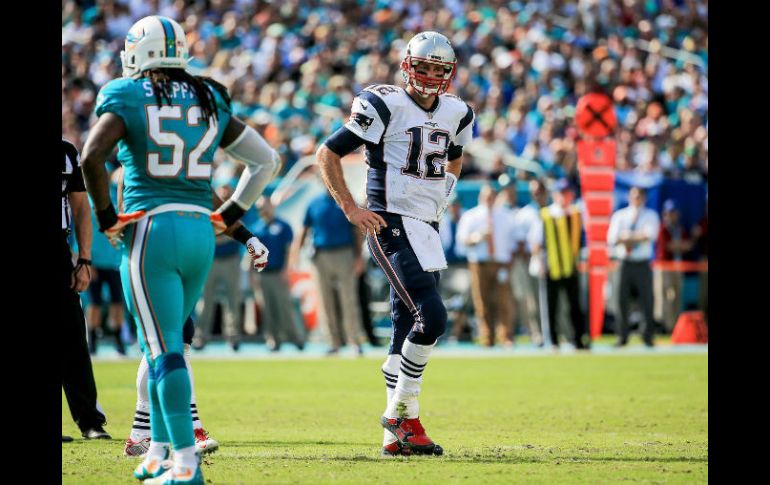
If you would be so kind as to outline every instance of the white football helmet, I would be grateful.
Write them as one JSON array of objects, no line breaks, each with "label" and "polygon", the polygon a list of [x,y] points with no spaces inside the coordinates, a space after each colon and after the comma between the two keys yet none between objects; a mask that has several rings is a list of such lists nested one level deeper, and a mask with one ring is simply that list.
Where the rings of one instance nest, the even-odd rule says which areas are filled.
[{"label": "white football helmet", "polygon": [[[417,92],[423,95],[439,95],[446,92],[456,72],[457,63],[455,54],[450,42],[444,35],[430,30],[416,34],[407,44],[406,53],[401,65],[401,70],[405,83],[412,86]],[[415,66],[420,62],[425,62],[438,64],[444,67],[444,75],[438,78],[419,74],[415,71]]]},{"label": "white football helmet", "polygon": [[183,28],[175,21],[167,17],[154,15],[146,17],[136,22],[128,32],[125,42],[125,50],[120,53],[124,77],[139,77],[143,71],[153,68],[178,68],[183,69],[187,68],[188,52],[187,40]]}]

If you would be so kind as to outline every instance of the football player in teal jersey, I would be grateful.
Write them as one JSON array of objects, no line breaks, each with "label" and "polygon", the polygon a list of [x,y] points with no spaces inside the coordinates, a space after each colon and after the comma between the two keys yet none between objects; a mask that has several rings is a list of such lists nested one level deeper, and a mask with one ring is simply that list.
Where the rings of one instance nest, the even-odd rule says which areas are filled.
[{"label": "football player in teal jersey", "polygon": [[[100,231],[114,240],[123,238],[121,272],[124,294],[138,327],[139,340],[150,368],[148,384],[152,441],[144,460],[134,471],[134,477],[151,484],[204,484],[195,448],[190,406],[191,387],[183,356],[182,326],[199,298],[212,263],[215,235],[227,230],[251,207],[280,167],[279,156],[257,132],[232,116],[227,89],[213,80],[187,73],[188,49],[184,31],[178,23],[166,17],[152,16],[141,19],[129,29],[122,54],[123,78],[108,82],[99,93],[95,111],[99,119],[90,131],[81,158],[88,191],[94,203]],[[212,213],[213,197],[210,185],[213,157],[217,146],[246,166],[233,196]],[[117,145],[119,162],[124,166],[123,213],[118,214],[110,201],[105,161]],[[267,259],[267,249],[245,229],[232,235],[247,246],[258,262]],[[173,446],[173,461],[167,460]]]}]

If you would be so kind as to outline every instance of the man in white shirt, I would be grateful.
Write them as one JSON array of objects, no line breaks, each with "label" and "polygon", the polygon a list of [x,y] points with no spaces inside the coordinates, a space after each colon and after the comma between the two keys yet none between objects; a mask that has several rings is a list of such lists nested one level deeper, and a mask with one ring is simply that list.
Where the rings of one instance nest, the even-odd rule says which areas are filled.
[{"label": "man in white shirt", "polygon": [[654,255],[653,244],[658,233],[660,224],[659,216],[655,211],[645,207],[646,194],[643,188],[633,187],[629,193],[629,205],[613,214],[611,218],[608,233],[608,244],[614,251],[614,257],[620,261],[618,294],[619,302],[619,310],[617,330],[618,337],[617,346],[627,345],[629,331],[628,321],[632,291],[637,294],[644,318],[642,333],[645,346],[653,347],[653,282],[650,262]]},{"label": "man in white shirt", "polygon": [[540,347],[543,343],[543,338],[540,326],[540,320],[538,302],[538,273],[530,271],[531,247],[527,240],[527,236],[534,222],[540,219],[539,210],[547,205],[547,192],[545,186],[541,180],[532,180],[529,184],[529,191],[532,200],[514,214],[514,226],[517,233],[516,241],[517,245],[514,255],[515,261],[513,272],[513,283],[515,290],[521,294],[520,305],[522,318],[527,324],[532,342]]},{"label": "man in white shirt", "polygon": [[470,270],[472,298],[479,331],[479,337],[482,345],[493,346],[496,340],[506,346],[512,345],[509,335],[509,329],[513,318],[512,295],[510,288],[510,270],[515,241],[515,235],[510,211],[502,205],[494,206],[496,191],[491,185],[484,185],[479,194],[479,204],[465,213],[458,224],[457,239],[465,248]]}]

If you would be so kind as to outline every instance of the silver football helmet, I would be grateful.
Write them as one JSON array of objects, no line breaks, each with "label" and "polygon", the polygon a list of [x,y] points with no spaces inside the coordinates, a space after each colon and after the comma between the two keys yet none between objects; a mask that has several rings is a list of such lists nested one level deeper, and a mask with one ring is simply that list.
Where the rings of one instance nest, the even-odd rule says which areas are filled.
[{"label": "silver football helmet", "polygon": [[[416,34],[407,44],[406,53],[401,65],[401,70],[405,83],[412,86],[417,92],[423,95],[439,95],[446,92],[456,72],[457,63],[455,54],[450,42],[444,35],[430,30]],[[421,62],[434,63],[444,67],[444,74],[440,77],[434,77],[416,73],[415,66]]]}]

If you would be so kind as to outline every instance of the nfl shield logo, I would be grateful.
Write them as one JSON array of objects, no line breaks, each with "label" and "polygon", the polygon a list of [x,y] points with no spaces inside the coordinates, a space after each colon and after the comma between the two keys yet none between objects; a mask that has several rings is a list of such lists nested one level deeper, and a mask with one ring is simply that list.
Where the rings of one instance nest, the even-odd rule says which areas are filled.
[{"label": "nfl shield logo", "polygon": [[397,237],[400,236],[400,229],[396,228],[395,227],[392,231],[393,236]]}]

